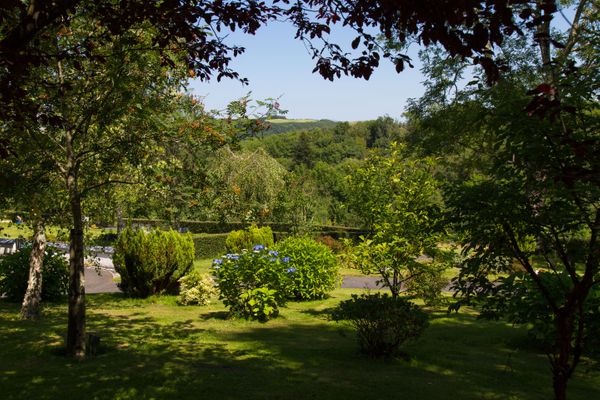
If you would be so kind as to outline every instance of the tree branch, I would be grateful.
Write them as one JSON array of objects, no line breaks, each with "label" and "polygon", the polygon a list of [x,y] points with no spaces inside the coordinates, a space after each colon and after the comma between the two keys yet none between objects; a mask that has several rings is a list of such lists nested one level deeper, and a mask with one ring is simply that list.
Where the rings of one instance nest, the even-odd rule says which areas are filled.
[{"label": "tree branch", "polygon": [[547,287],[545,286],[529,261],[528,257],[523,253],[516,239],[516,237],[511,227],[507,223],[503,223],[503,228],[508,238],[516,257],[531,277],[541,292],[548,304],[556,315],[559,311],[559,306],[551,295]]}]

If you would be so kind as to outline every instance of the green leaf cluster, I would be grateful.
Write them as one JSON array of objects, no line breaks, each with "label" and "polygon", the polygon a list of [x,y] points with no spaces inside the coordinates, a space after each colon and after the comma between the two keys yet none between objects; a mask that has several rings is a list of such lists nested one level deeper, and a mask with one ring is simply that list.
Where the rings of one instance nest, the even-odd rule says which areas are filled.
[{"label": "green leaf cluster", "polygon": [[227,251],[231,253],[239,253],[245,249],[247,250],[252,248],[256,245],[261,244],[267,247],[273,246],[274,242],[274,236],[271,227],[267,226],[259,227],[255,225],[252,225],[242,230],[237,230],[230,232],[225,241]]},{"label": "green leaf cluster", "polygon": [[305,300],[320,299],[326,297],[330,291],[338,287],[340,283],[339,266],[335,255],[332,250],[322,243],[317,242],[309,238],[290,237],[277,244],[276,248],[280,254],[284,254],[289,258],[288,267],[288,271],[294,271],[288,275],[292,280],[290,298],[296,300]]},{"label": "green leaf cluster", "polygon": [[[11,301],[18,302],[22,302],[28,285],[29,269],[29,262],[31,251],[31,247],[26,247],[15,253],[6,255],[0,258],[0,295],[5,296]],[[44,256],[42,270],[43,281],[41,294],[42,300],[49,301],[58,301],[64,299],[68,291],[69,268],[66,260],[63,254],[58,252],[52,248],[46,248]]]}]

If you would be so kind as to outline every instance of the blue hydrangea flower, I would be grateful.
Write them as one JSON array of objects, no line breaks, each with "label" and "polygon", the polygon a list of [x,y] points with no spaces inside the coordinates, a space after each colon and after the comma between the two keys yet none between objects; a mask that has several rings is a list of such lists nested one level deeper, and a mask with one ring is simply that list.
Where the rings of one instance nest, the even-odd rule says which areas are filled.
[{"label": "blue hydrangea flower", "polygon": [[240,257],[236,254],[232,254],[230,253],[225,255],[226,258],[232,260],[238,260],[239,258]]},{"label": "blue hydrangea flower", "polygon": [[257,245],[256,244],[253,248],[254,251],[260,251],[265,249],[265,246],[261,244]]},{"label": "blue hydrangea flower", "polygon": [[285,271],[288,273],[295,273],[297,271],[296,268],[295,268],[291,267],[293,268],[289,268]]},{"label": "blue hydrangea flower", "polygon": [[223,260],[221,259],[214,259],[213,261],[213,265],[221,265],[223,262]]},{"label": "blue hydrangea flower", "polygon": [[290,261],[290,257],[283,257],[281,260],[281,262],[286,263]]},{"label": "blue hydrangea flower", "polygon": [[277,257],[275,256],[278,256],[278,252],[274,250],[270,250],[268,253],[269,255]]},{"label": "blue hydrangea flower", "polygon": [[268,260],[272,262],[278,261],[277,260],[277,259],[273,257]]}]

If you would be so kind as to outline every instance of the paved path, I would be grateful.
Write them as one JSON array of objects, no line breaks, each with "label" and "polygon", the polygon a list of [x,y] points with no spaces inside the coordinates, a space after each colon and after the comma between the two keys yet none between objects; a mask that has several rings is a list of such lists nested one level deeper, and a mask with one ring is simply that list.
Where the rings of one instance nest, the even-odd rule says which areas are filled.
[{"label": "paved path", "polygon": [[86,267],[85,272],[85,287],[86,293],[108,293],[121,292],[114,280],[114,278],[119,275],[115,271],[111,258],[106,256],[102,256],[94,259],[93,262],[97,265],[93,267]]},{"label": "paved path", "polygon": [[[110,257],[103,256],[96,259],[99,268],[90,267],[86,267],[85,274],[85,281],[86,293],[112,293],[120,291],[113,278],[118,275],[115,271],[112,261]],[[342,282],[341,288],[350,288],[373,289],[381,288],[381,285],[377,285],[378,277],[374,276],[344,276]]]}]

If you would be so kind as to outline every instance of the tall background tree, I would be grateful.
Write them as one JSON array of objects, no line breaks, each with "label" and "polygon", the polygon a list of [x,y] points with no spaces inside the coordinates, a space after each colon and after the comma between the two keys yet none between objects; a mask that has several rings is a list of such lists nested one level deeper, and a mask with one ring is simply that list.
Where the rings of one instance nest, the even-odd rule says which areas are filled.
[{"label": "tall background tree", "polygon": [[[461,88],[453,88],[454,82],[441,72],[445,66],[464,73],[464,62],[434,54],[427,63],[432,83],[426,97],[414,104],[410,111],[414,132],[413,138],[426,153],[445,154],[447,187],[445,191],[450,221],[463,238],[465,263],[456,285],[466,294],[484,301],[487,316],[506,316],[514,322],[533,324],[546,347],[552,369],[555,398],[565,399],[568,380],[597,335],[594,310],[597,306],[600,254],[600,164],[597,156],[600,150],[600,117],[598,61],[600,57],[598,3],[582,1],[573,3],[573,19],[566,29],[552,28],[548,18],[519,39],[505,41],[500,53],[509,67],[494,87],[479,86],[476,81]],[[506,277],[490,283],[490,274],[506,273]],[[536,16],[542,18],[545,10],[536,10]]]}]

